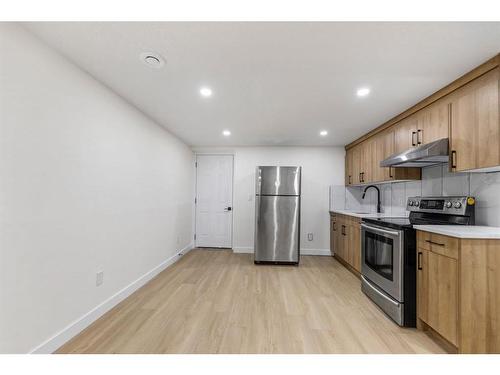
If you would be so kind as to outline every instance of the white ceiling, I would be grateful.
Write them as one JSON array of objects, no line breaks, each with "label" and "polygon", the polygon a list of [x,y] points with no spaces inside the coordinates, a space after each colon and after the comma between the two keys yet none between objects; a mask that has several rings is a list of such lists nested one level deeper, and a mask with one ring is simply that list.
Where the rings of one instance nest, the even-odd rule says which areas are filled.
[{"label": "white ceiling", "polygon": [[[28,29],[187,143],[194,146],[279,145],[344,145],[387,120],[494,55],[500,52],[500,23],[287,23],[182,23],[178,22],[110,23],[87,23],[24,23]],[[157,51],[167,60],[163,69],[152,69],[141,62],[138,55],[146,51]],[[367,98],[358,98],[354,92],[361,86],[371,86],[372,92]],[[209,99],[200,97],[198,90],[203,85],[211,87],[215,94]],[[220,132],[228,128],[233,134],[226,139]],[[329,135],[323,139],[318,133],[323,129],[329,130]]]}]

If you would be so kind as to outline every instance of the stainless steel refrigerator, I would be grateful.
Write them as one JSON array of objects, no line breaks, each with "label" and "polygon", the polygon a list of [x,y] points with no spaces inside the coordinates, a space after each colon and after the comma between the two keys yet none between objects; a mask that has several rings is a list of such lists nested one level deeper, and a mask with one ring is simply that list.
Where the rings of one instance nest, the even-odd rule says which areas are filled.
[{"label": "stainless steel refrigerator", "polygon": [[291,264],[298,265],[299,261],[300,226],[301,182],[301,167],[258,166],[256,170],[255,231],[254,241],[255,251],[254,263]]}]

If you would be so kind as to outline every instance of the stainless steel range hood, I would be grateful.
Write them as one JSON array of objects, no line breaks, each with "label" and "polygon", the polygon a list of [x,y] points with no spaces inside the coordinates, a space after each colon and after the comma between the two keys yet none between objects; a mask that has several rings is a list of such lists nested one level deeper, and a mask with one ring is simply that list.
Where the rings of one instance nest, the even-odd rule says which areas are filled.
[{"label": "stainless steel range hood", "polygon": [[404,151],[405,152],[394,154],[379,163],[381,167],[424,167],[437,164],[447,163],[449,159],[448,152],[449,152],[448,143],[448,138],[444,138],[434,142]]}]

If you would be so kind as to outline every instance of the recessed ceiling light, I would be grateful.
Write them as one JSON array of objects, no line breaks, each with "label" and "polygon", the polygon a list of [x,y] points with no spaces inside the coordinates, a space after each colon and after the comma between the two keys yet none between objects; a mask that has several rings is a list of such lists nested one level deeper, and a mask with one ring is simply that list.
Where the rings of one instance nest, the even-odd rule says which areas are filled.
[{"label": "recessed ceiling light", "polygon": [[200,88],[200,94],[204,97],[211,97],[213,94],[213,90],[208,87],[204,87]]},{"label": "recessed ceiling light", "polygon": [[357,91],[357,95],[358,97],[362,97],[366,96],[370,93],[370,89],[366,87],[362,87],[364,88],[359,88]]},{"label": "recessed ceiling light", "polygon": [[329,132],[325,130],[321,130],[323,131],[320,131],[320,135],[322,136],[326,136],[328,133]]},{"label": "recessed ceiling light", "polygon": [[165,60],[158,53],[150,52],[144,52],[140,54],[140,60],[146,65],[153,68],[158,69],[162,68],[165,64]]},{"label": "recessed ceiling light", "polygon": [[226,136],[226,137],[231,135],[231,132],[229,130],[225,130],[221,133],[225,136]]}]

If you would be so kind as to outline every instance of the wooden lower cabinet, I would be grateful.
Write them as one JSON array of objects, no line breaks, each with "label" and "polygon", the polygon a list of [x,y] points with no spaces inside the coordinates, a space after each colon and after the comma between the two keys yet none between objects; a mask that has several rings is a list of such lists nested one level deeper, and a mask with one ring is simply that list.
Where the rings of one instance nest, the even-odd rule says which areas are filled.
[{"label": "wooden lower cabinet", "polygon": [[335,232],[336,228],[335,227],[336,221],[334,215],[330,215],[330,254],[333,256],[334,253],[333,250],[335,247]]},{"label": "wooden lower cabinet", "polygon": [[457,260],[434,252],[430,250],[419,248],[420,266],[418,270],[419,288],[419,297],[418,317],[451,343],[457,347],[458,311],[458,264]]},{"label": "wooden lower cabinet", "polygon": [[348,232],[348,239],[349,263],[359,274],[361,271],[361,236],[360,219],[352,217],[350,221]]},{"label": "wooden lower cabinet", "polygon": [[455,347],[459,353],[500,353],[500,240],[485,240],[461,239],[419,231],[417,231],[417,316],[419,329],[431,329]]},{"label": "wooden lower cabinet", "polygon": [[359,274],[361,269],[361,237],[360,225],[361,219],[345,215],[331,214],[330,223],[331,221],[330,238],[331,252],[345,265],[346,265],[352,270]]}]

